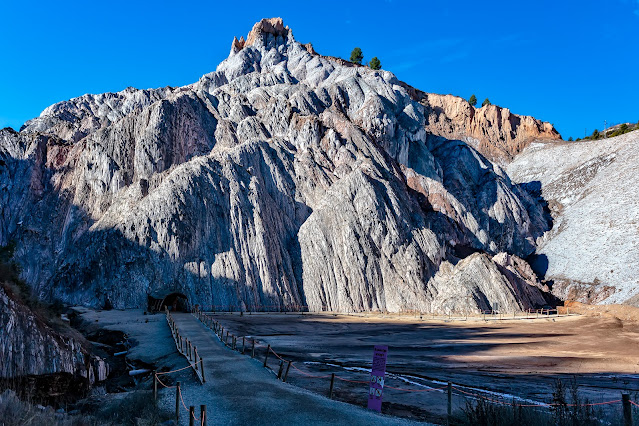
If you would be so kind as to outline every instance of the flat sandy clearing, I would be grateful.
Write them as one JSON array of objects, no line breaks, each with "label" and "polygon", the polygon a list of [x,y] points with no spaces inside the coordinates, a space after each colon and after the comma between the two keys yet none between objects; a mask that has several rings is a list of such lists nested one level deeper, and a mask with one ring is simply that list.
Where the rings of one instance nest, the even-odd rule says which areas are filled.
[{"label": "flat sandy clearing", "polygon": [[[629,390],[634,400],[639,392],[639,323],[610,317],[573,316],[553,318],[494,321],[449,321],[387,316],[355,316],[324,314],[243,314],[216,313],[211,315],[234,335],[255,338],[260,345],[270,344],[278,354],[308,374],[319,376],[334,373],[347,380],[367,381],[374,344],[389,345],[387,386],[422,391],[411,392],[386,388],[384,393],[385,411],[418,419],[435,420],[446,411],[446,393],[442,390],[431,390],[451,381],[460,391],[455,390],[454,405],[461,408],[471,396],[461,391],[499,400],[529,404],[551,401],[554,381],[558,378],[577,378],[580,395],[593,403],[620,399],[621,390]],[[335,389],[336,397],[356,404],[365,404],[369,385],[336,380]],[[289,374],[289,382],[318,392],[327,393],[330,381],[327,377],[311,378],[292,368]],[[271,354],[270,366],[277,371],[279,360]],[[263,357],[264,349],[258,346],[258,356]],[[601,408],[618,409],[618,404]]]}]

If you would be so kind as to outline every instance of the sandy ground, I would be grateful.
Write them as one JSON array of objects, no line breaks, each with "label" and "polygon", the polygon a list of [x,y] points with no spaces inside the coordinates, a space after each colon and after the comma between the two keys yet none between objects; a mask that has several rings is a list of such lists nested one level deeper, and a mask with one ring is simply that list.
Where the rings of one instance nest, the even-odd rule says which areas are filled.
[{"label": "sandy ground", "polygon": [[[354,316],[323,314],[233,314],[217,313],[212,315],[234,335],[255,338],[261,344],[270,344],[283,358],[292,360],[301,370],[314,375],[336,374],[348,380],[367,380],[374,344],[389,345],[387,385],[400,388],[426,390],[440,387],[449,380],[463,391],[510,402],[514,399],[521,404],[551,401],[554,380],[576,378],[581,396],[595,403],[620,399],[621,391],[629,391],[635,400],[639,399],[639,322],[623,321],[613,316],[567,316],[554,318],[509,320],[486,322],[479,320],[437,320],[387,316]],[[384,394],[386,412],[421,420],[440,421],[446,409],[446,395],[444,391],[408,392],[387,388]],[[366,404],[367,385],[338,381],[336,388],[336,398],[359,405]],[[325,394],[329,385],[329,379],[312,379],[292,369],[289,376],[290,383]],[[455,390],[453,404],[457,409],[463,407],[469,396]],[[621,410],[618,404],[601,407],[602,410]],[[271,368],[277,369],[279,360],[271,356]]]}]

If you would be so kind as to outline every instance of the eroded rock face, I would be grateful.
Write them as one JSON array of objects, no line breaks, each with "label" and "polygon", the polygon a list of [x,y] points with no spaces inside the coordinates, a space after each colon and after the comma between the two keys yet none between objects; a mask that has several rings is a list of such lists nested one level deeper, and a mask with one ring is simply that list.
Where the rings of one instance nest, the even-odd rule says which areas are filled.
[{"label": "eroded rock face", "polygon": [[[0,185],[6,189],[0,225],[0,243],[17,240],[16,260],[23,266],[23,276],[45,297],[58,297],[71,303],[100,307],[107,299],[116,307],[145,306],[147,294],[158,289],[178,290],[200,305],[239,305],[246,309],[291,309],[307,304],[311,310],[450,309],[489,307],[497,300],[504,311],[529,307],[541,299],[517,295],[502,300],[499,291],[511,293],[513,285],[490,257],[502,251],[524,257],[534,251],[536,238],[549,227],[537,203],[511,183],[507,175],[466,143],[439,137],[429,132],[429,112],[392,73],[354,66],[321,56],[293,38],[292,32],[277,19],[258,22],[245,42],[234,39],[230,56],[196,83],[182,88],[89,95],[49,107],[18,134],[4,129],[0,134]],[[443,261],[456,263],[471,252],[488,253],[482,260],[491,291],[478,284],[471,288],[485,296],[451,305],[444,301],[446,281],[437,275]]]},{"label": "eroded rock face", "polygon": [[414,95],[425,108],[426,122],[425,128],[429,133],[449,139],[460,139],[471,145],[483,155],[500,164],[506,164],[532,142],[538,140],[561,140],[561,136],[551,123],[541,121],[529,116],[524,116],[511,113],[509,109],[493,105],[476,108],[472,106],[465,100],[457,96],[432,94],[414,91]]},{"label": "eroded rock face", "polygon": [[2,285],[0,285],[0,327],[2,334],[0,341],[0,378],[17,378],[21,377],[62,373],[68,373],[73,376],[82,377],[90,384],[105,380],[108,374],[108,366],[101,358],[92,355],[74,338],[62,335],[49,327],[36,317],[28,308],[9,297]]}]

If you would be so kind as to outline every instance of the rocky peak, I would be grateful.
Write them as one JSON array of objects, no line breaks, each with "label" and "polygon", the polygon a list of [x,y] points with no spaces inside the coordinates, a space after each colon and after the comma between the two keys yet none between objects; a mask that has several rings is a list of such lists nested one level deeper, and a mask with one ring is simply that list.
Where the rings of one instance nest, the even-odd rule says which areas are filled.
[{"label": "rocky peak", "polygon": [[282,18],[275,18],[263,19],[255,24],[247,36],[246,41],[242,36],[239,41],[235,37],[232,44],[232,51],[234,54],[246,46],[250,46],[256,44],[256,42],[260,41],[264,42],[263,37],[264,35],[271,34],[276,37],[278,36],[287,37],[290,31],[289,26],[284,27]]},{"label": "rocky peak", "polygon": [[235,37],[234,38],[232,43],[231,54],[236,53],[241,50],[244,46],[245,44],[245,40],[243,36],[241,36],[239,40]]}]

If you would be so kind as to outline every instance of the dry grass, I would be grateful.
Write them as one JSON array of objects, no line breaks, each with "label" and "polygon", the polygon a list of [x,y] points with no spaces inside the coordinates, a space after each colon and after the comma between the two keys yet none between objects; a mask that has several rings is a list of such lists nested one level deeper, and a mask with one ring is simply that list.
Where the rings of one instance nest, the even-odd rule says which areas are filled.
[{"label": "dry grass", "polygon": [[95,426],[104,424],[90,417],[80,416],[71,416],[67,414],[55,412],[51,407],[47,408],[36,406],[20,400],[13,391],[5,390],[0,396],[0,417],[2,426],[28,426],[32,425],[71,426]]},{"label": "dry grass", "polygon": [[95,400],[90,404],[83,405],[75,414],[59,413],[49,407],[44,407],[20,400],[12,390],[5,390],[0,396],[0,426],[39,426],[43,425],[60,426],[116,426],[124,425],[147,426],[155,426],[160,425],[171,418],[170,413],[159,410],[150,391],[134,391],[121,398],[108,400],[104,398]]}]

